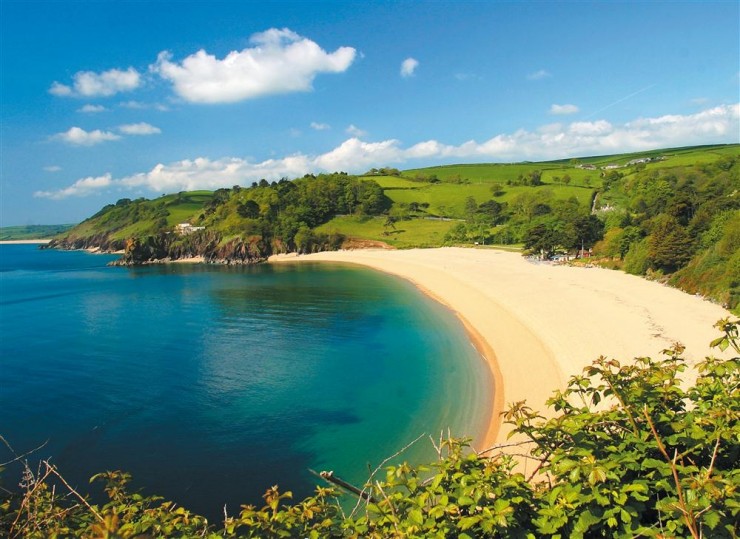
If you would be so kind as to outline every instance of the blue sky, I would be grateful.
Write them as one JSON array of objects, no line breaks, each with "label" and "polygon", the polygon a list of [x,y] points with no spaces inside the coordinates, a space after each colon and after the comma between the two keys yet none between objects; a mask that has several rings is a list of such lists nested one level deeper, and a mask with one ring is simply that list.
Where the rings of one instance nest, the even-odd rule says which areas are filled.
[{"label": "blue sky", "polygon": [[505,162],[562,158],[685,145],[740,142],[740,6],[739,2],[249,2],[62,1],[4,0],[0,1],[2,132],[0,163],[0,226],[78,222],[119,198],[151,197],[187,189],[214,188],[336,170],[358,173],[383,165],[404,168],[466,162]]}]

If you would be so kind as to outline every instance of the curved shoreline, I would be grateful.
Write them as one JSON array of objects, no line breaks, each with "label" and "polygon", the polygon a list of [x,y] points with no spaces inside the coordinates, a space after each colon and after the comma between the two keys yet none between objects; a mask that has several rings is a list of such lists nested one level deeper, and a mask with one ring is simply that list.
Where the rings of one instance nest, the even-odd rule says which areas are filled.
[{"label": "curved shoreline", "polygon": [[[359,264],[407,279],[423,292],[452,310],[466,327],[472,343],[486,360],[494,380],[493,407],[485,434],[480,436],[485,448],[507,440],[512,427],[502,423],[500,414],[508,404],[526,400],[529,407],[547,416],[545,402],[555,390],[564,389],[569,377],[578,374],[595,359],[602,355],[626,362],[636,357],[657,356],[677,340],[688,347],[684,355],[690,364],[718,351],[709,349],[708,343],[717,336],[712,324],[732,314],[715,304],[661,284],[612,270],[530,263],[519,254],[485,249],[437,248],[404,250],[366,250],[325,252],[308,255],[277,255],[269,259],[270,263],[331,262]],[[684,376],[688,381],[696,376],[689,369]]]},{"label": "curved shoreline", "polygon": [[48,244],[52,239],[25,239],[23,240],[0,240],[0,245],[15,245],[36,244]]}]

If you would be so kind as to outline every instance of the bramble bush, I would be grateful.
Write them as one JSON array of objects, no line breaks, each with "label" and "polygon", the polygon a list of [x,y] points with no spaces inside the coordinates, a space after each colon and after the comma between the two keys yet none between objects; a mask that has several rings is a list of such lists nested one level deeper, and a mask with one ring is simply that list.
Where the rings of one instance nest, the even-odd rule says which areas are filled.
[{"label": "bramble bush", "polygon": [[[34,472],[26,460],[19,492],[4,496],[0,503],[0,535],[8,537],[90,537],[113,538],[184,537],[224,538],[243,537],[344,537],[397,538],[426,537],[452,538],[493,537],[529,538],[542,537],[737,537],[740,506],[740,425],[740,350],[737,321],[723,320],[717,324],[723,335],[711,344],[723,350],[732,348],[737,356],[724,360],[708,358],[699,364],[695,384],[684,388],[680,376],[687,368],[679,344],[667,351],[664,359],[639,358],[625,365],[602,356],[547,402],[553,413],[548,420],[522,402],[511,405],[504,415],[518,441],[475,453],[464,440],[446,439],[435,445],[440,459],[427,466],[396,465],[385,468],[385,477],[370,476],[351,511],[340,505],[337,487],[317,487],[316,494],[292,505],[291,494],[272,486],[264,496],[264,507],[242,506],[241,512],[218,525],[158,497],[141,495],[126,488],[130,475],[116,471],[96,475],[91,481],[102,481],[109,501],[100,507],[68,486],[55,467],[43,460]],[[532,470],[525,476],[523,459]]]}]

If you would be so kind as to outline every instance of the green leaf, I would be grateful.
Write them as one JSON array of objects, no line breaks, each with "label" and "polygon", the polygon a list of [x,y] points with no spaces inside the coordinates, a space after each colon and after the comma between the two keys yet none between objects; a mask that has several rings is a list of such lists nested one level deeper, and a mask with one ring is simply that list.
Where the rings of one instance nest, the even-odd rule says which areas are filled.
[{"label": "green leaf", "polygon": [[471,497],[467,496],[461,496],[458,500],[458,505],[463,506],[468,506],[474,504],[474,500]]},{"label": "green leaf", "polygon": [[703,515],[703,520],[706,525],[711,529],[715,529],[718,524],[719,524],[720,520],[720,514],[715,511],[709,511]]},{"label": "green leaf", "polygon": [[414,509],[410,511],[409,511],[408,515],[410,520],[416,524],[421,525],[423,524],[424,520],[422,513],[420,509]]},{"label": "green leaf", "polygon": [[465,517],[460,520],[459,526],[461,530],[466,530],[479,523],[482,518],[478,515],[474,515],[472,516]]}]

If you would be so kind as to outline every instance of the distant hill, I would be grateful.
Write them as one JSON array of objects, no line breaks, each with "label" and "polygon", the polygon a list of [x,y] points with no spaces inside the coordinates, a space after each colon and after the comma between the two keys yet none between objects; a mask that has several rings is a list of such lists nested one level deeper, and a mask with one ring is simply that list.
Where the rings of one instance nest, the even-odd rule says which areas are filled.
[{"label": "distant hill", "polygon": [[0,241],[22,240],[41,239],[49,239],[65,232],[73,228],[75,224],[62,224],[60,225],[28,225],[16,226],[0,227]]},{"label": "distant hill", "polygon": [[448,165],[401,171],[393,168],[372,169],[360,177],[342,173],[309,175],[293,180],[255,182],[250,186],[172,194],[153,199],[122,199],[57,237],[50,245],[60,248],[95,248],[125,252],[121,262],[131,264],[196,256],[212,262],[256,263],[277,252],[305,252],[368,245],[401,248],[449,245],[503,245],[543,258],[576,259],[660,279],[736,308],[740,298],[740,144],[668,149],[530,163]]}]

